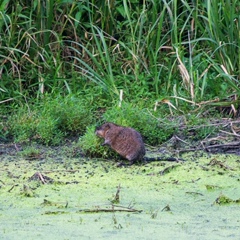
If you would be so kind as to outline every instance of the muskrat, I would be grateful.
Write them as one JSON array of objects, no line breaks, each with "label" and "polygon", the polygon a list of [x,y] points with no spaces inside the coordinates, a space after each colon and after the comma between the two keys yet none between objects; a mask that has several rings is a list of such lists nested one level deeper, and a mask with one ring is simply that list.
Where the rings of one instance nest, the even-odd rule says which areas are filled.
[{"label": "muskrat", "polygon": [[159,157],[155,158],[144,157],[145,153],[146,153],[144,144],[143,139],[140,133],[134,129],[129,127],[125,127],[109,122],[106,123],[96,128],[95,134],[106,141],[101,145],[108,145],[121,156],[130,161],[130,164],[133,164],[134,162],[141,161],[154,161],[159,160],[178,161],[178,159],[176,158],[171,157],[167,158],[163,158]]}]

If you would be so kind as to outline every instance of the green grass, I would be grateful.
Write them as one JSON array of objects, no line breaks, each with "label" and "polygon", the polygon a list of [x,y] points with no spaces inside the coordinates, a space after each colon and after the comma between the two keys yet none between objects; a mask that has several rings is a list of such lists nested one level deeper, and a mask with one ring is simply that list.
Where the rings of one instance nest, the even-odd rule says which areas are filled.
[{"label": "green grass", "polygon": [[155,112],[146,108],[141,108],[132,104],[127,103],[123,103],[121,107],[116,106],[111,108],[104,113],[103,118],[104,122],[113,122],[120,125],[126,126],[130,126],[141,132],[145,140],[145,142],[151,145],[156,145],[160,144],[170,138],[174,132],[175,126],[178,122],[171,122],[161,114],[157,116]]},{"label": "green grass", "polygon": [[82,135],[86,132],[86,127],[94,122],[93,115],[93,109],[89,107],[90,101],[79,96],[70,96],[70,95],[64,98],[60,96],[55,98],[46,97],[37,103],[27,105],[27,107],[19,107],[12,116],[8,119],[7,123],[10,136],[11,134],[15,142],[22,142],[35,141],[46,144],[60,144],[64,137],[74,135]]},{"label": "green grass", "polygon": [[[182,98],[196,102],[211,100],[217,97],[228,99],[229,95],[234,94],[239,95],[239,40],[239,24],[238,1],[209,1],[190,3],[186,1],[144,1],[139,4],[132,0],[100,2],[94,0],[78,2],[71,0],[67,2],[47,1],[44,9],[39,1],[32,3],[31,7],[25,8],[25,1],[18,2],[2,1],[0,17],[2,21],[0,26],[1,42],[1,56],[4,60],[1,64],[1,71],[0,96],[2,101],[21,99],[32,96],[37,97],[44,93],[76,93],[81,89],[93,84],[98,85],[107,92],[110,101],[116,98],[119,94],[119,90],[123,89],[129,98],[147,96],[157,100],[160,96]],[[183,103],[188,106],[187,101]]]}]

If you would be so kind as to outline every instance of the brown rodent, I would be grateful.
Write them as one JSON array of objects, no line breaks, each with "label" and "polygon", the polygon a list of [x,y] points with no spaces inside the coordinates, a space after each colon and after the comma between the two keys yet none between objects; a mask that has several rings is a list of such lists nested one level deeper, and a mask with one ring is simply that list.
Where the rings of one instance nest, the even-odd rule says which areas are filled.
[{"label": "brown rodent", "polygon": [[141,134],[132,128],[120,126],[113,123],[106,123],[96,128],[95,134],[105,140],[103,144],[104,145],[108,145],[120,155],[130,161],[131,164],[136,161],[141,161],[143,158],[145,154],[145,148],[143,140]]},{"label": "brown rodent", "polygon": [[134,129],[133,128],[120,126],[113,123],[108,122],[96,128],[95,134],[105,140],[103,144],[101,145],[108,145],[121,156],[130,161],[130,165],[137,161],[163,161],[177,161],[182,160],[172,157],[165,158],[159,157],[154,158],[144,157],[145,153],[145,147],[141,134]]}]

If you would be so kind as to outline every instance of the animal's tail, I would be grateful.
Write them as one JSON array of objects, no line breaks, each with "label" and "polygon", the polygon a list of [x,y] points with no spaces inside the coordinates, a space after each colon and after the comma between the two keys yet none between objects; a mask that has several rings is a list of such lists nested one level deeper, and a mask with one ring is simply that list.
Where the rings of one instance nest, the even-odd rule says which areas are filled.
[{"label": "animal's tail", "polygon": [[146,157],[142,158],[147,162],[158,161],[173,161],[180,162],[185,161],[184,159],[172,157]]}]

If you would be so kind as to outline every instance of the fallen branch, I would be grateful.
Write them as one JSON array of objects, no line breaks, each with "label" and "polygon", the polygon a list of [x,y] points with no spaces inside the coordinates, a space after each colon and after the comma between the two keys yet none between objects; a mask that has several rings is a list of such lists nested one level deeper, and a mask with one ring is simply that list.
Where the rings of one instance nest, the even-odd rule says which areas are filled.
[{"label": "fallen branch", "polygon": [[218,144],[210,145],[206,146],[202,141],[201,143],[201,147],[198,147],[200,146],[194,148],[182,149],[178,150],[178,153],[190,152],[195,151],[205,151],[210,152],[215,149],[222,149],[226,150],[231,149],[239,149],[240,147],[240,141],[238,142],[233,142],[222,144]]},{"label": "fallen branch", "polygon": [[218,130],[221,132],[225,134],[237,137],[240,137],[239,133],[238,135],[234,130],[233,133],[227,132],[228,131]]},{"label": "fallen branch", "polygon": [[142,211],[143,210],[139,210],[135,209],[122,206],[112,205],[110,206],[105,208],[101,208],[97,207],[92,209],[82,209],[78,210],[78,212],[91,213],[109,212],[124,212],[141,213]]},{"label": "fallen branch", "polygon": [[240,146],[240,142],[230,142],[232,143],[219,144],[206,146],[205,149],[220,148],[239,148]]}]

